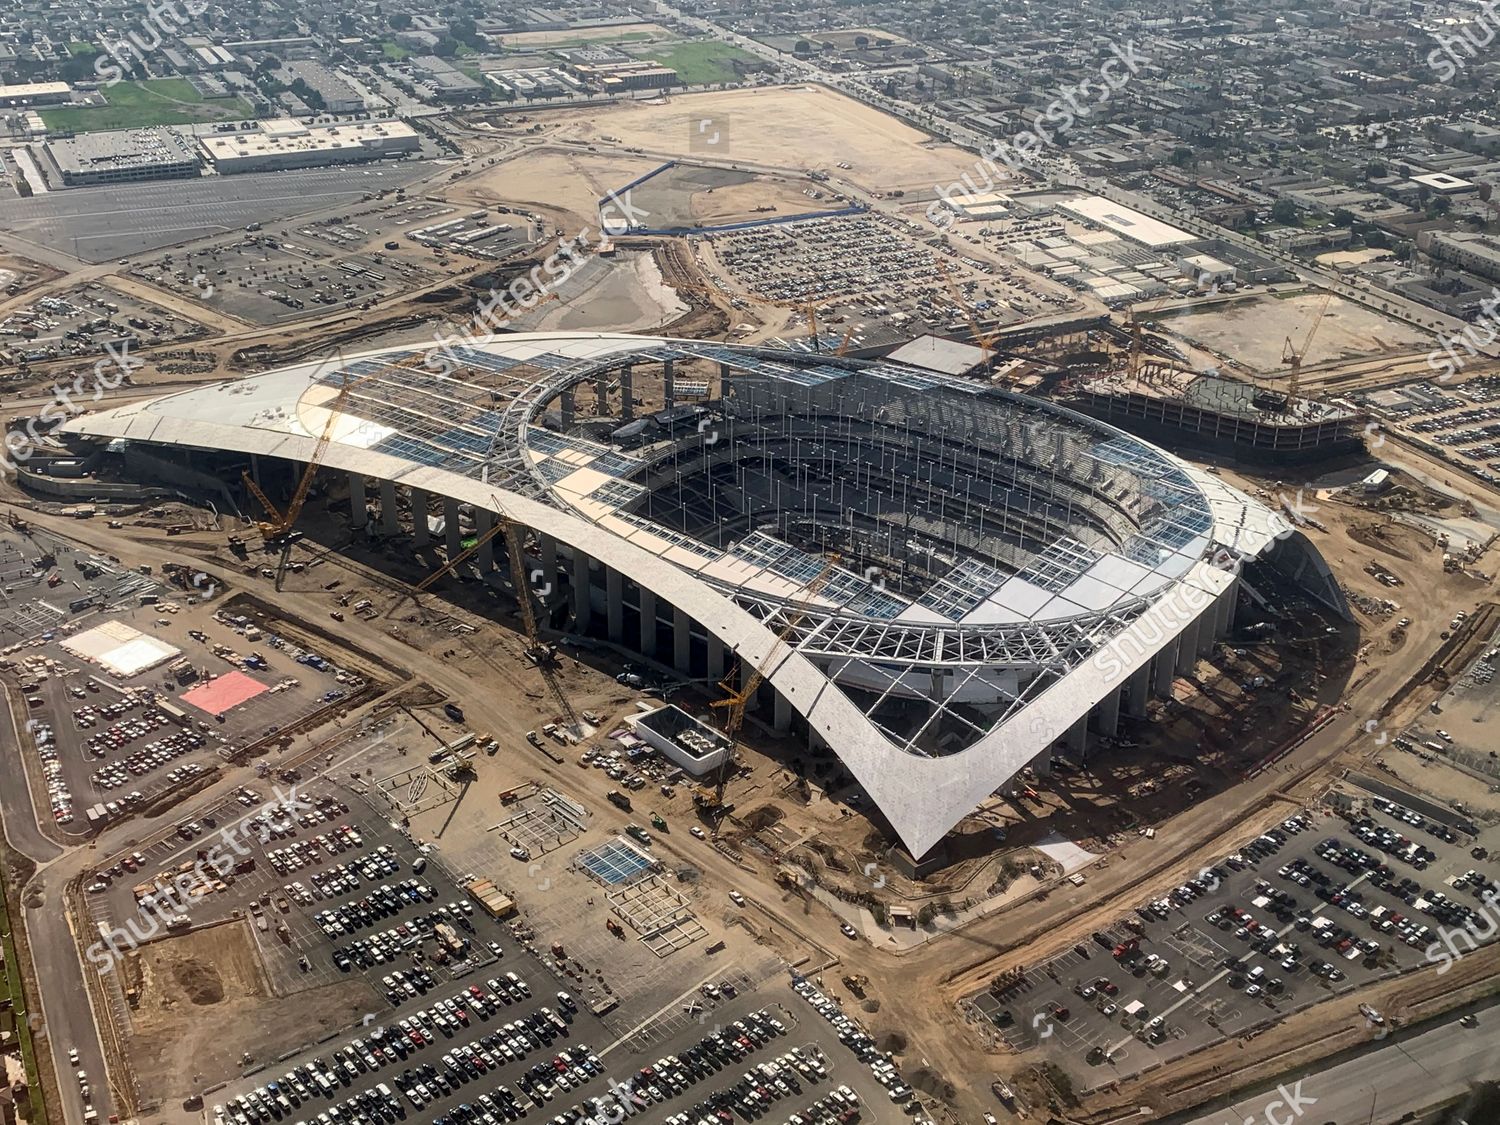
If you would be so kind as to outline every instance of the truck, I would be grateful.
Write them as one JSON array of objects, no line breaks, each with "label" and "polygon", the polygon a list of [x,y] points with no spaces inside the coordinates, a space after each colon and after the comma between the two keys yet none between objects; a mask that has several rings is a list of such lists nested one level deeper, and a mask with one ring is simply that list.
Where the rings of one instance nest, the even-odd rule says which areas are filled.
[{"label": "truck", "polygon": [[649,847],[652,843],[650,835],[640,825],[632,824],[627,826],[625,830],[626,834],[637,840],[641,844]]},{"label": "truck", "polygon": [[632,805],[630,798],[625,794],[617,790],[610,790],[606,796],[607,800],[612,804],[625,811],[631,811]]}]

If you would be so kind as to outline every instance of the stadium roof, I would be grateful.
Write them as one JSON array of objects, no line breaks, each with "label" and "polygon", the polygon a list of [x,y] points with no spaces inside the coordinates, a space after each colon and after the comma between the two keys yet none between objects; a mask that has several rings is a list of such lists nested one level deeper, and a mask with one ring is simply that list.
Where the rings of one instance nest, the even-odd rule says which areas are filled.
[{"label": "stadium roof", "polygon": [[[1280,517],[1227,485],[1118,430],[1050,404],[897,365],[629,335],[543,333],[496,337],[445,353],[396,348],[290,367],[235,381],[183,391],[71,420],[64,432],[306,461],[328,424],[331,405],[348,382],[324,467],[389,480],[500,513],[606,565],[685,612],[751,667],[772,656],[766,679],[837,752],[915,855],[923,854],[974,806],[1070,729],[1231,590],[1236,574],[1222,562],[1261,554],[1290,530]],[[827,561],[761,529],[717,546],[637,512],[650,453],[632,453],[538,424],[560,392],[620,367],[668,359],[716,361],[765,392],[803,396],[819,413],[855,419],[859,411],[905,411],[909,434],[924,426],[1011,452],[1017,478],[1078,477],[1072,488],[1112,497],[1110,532],[1086,540],[1060,534],[1004,569],[967,557],[922,591],[896,593],[868,575],[840,569],[811,597],[806,591]],[[932,702],[945,719],[966,729],[959,752],[936,754],[918,738],[884,723],[862,692],[888,697],[930,681],[937,668],[953,687]],[[981,716],[965,700],[978,691],[1001,692],[1008,703]],[[1061,503],[1035,502],[1061,522]],[[776,639],[790,621],[789,644]]]}]

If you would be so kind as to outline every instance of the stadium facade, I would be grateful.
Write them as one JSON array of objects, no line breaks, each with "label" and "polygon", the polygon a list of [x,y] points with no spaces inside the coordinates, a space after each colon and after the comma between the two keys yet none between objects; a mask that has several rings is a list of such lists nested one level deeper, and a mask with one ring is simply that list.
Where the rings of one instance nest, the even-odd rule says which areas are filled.
[{"label": "stadium facade", "polygon": [[[130,472],[202,484],[237,480],[242,465],[274,496],[327,439],[320,484],[341,499],[347,483],[351,530],[372,537],[405,537],[454,557],[501,514],[521,527],[537,613],[549,628],[593,635],[688,679],[715,681],[765,666],[758,713],[772,726],[833,750],[914,856],[923,856],[968,813],[1027,766],[1048,770],[1054,746],[1082,749],[1160,696],[1231,628],[1247,561],[1289,551],[1300,569],[1326,580],[1327,570],[1303,537],[1266,506],[1140,439],[1062,407],[887,362],[633,335],[549,333],[500,336],[442,349],[395,348],[294,366],[91,414],[66,424],[65,433],[108,442]],[[509,588],[505,555],[487,542],[474,559],[482,578]]]}]

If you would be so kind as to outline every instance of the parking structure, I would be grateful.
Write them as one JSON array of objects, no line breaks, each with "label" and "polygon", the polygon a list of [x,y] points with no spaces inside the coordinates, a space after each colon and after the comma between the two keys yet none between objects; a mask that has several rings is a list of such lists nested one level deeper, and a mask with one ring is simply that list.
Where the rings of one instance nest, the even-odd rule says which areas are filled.
[{"label": "parking structure", "polygon": [[1432,960],[1431,951],[1442,931],[1478,917],[1462,896],[1477,898],[1500,886],[1473,866],[1468,835],[1454,825],[1420,815],[1398,802],[1376,796],[1349,808],[1342,818],[1326,811],[1305,812],[1262,834],[1172,891],[1046,963],[1003,975],[966,1001],[1014,1049],[1042,1046],[1081,1081],[1108,1081],[1283,1018],[1289,1013]]}]

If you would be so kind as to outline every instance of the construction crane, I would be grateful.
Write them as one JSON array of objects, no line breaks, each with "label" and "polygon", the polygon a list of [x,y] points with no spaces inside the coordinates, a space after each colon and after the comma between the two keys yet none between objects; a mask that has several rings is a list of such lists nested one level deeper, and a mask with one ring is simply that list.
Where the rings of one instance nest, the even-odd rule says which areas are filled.
[{"label": "construction crane", "polygon": [[496,523],[505,536],[510,574],[527,642],[525,654],[539,670],[558,704],[565,723],[574,734],[581,733],[581,723],[560,681],[556,649],[542,639],[531,598],[531,589],[523,552],[519,527],[501,514]]},{"label": "construction crane", "polygon": [[983,363],[986,368],[990,367],[993,357],[992,343],[998,335],[998,331],[986,332],[980,328],[975,311],[952,275],[947,263],[940,256],[936,261],[937,268],[943,277],[951,298],[960,310],[968,325],[975,343],[983,353]]},{"label": "construction crane", "polygon": [[[828,558],[820,572],[808,583],[794,606],[789,606],[782,628],[778,632],[770,650],[739,686],[735,686],[733,675],[725,678],[719,685],[727,694],[726,698],[710,703],[711,707],[724,710],[723,733],[733,746],[742,726],[747,706],[777,661],[797,627],[811,610],[813,601],[830,581],[838,567],[840,556],[835,554]],[[731,761],[720,765],[713,807],[722,809]],[[715,835],[718,830],[720,818],[715,824]]]},{"label": "construction crane", "polygon": [[257,521],[266,551],[279,550],[280,554],[276,574],[275,589],[281,589],[291,550],[296,540],[292,532],[304,506],[314,479],[331,442],[336,425],[352,387],[374,376],[368,375],[355,379],[345,378],[333,400],[327,405],[328,417],[285,511],[279,511],[249,474],[242,470],[242,479],[248,491],[267,512],[270,518]]},{"label": "construction crane", "polygon": [[1334,294],[1331,289],[1326,292],[1315,314],[1300,348],[1295,348],[1289,335],[1285,339],[1282,360],[1290,369],[1286,398],[1286,409],[1291,409],[1292,403],[1300,388],[1300,371],[1302,363],[1323,320]]}]

